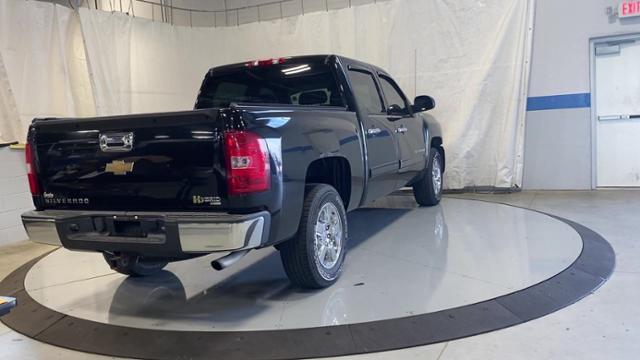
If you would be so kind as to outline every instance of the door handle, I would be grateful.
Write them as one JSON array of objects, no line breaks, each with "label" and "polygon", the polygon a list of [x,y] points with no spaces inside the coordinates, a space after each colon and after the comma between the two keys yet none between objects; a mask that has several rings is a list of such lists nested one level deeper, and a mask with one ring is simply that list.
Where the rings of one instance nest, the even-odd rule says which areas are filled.
[{"label": "door handle", "polygon": [[602,121],[605,120],[621,120],[636,119],[640,118],[640,114],[628,114],[624,115],[614,115],[598,116],[598,120]]},{"label": "door handle", "polygon": [[404,126],[396,128],[396,133],[401,133],[403,134],[407,132],[409,130],[405,127]]},{"label": "door handle", "polygon": [[370,135],[376,135],[381,133],[383,131],[379,128],[371,128],[367,130],[367,134]]}]

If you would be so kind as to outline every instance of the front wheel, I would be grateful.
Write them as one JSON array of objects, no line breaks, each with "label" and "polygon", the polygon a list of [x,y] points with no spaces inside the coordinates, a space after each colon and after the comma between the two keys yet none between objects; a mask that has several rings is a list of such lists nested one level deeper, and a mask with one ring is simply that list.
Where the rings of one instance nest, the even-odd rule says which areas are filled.
[{"label": "front wheel", "polygon": [[136,255],[124,253],[112,253],[104,252],[103,255],[105,260],[112,270],[114,270],[122,274],[134,277],[140,277],[152,275],[163,269],[168,263],[166,260],[158,259],[148,259]]},{"label": "front wheel", "polygon": [[327,287],[336,282],[342,269],[346,251],[346,244],[348,236],[346,214],[341,198],[335,189],[331,186],[323,184],[307,186],[307,189],[299,228],[295,237],[287,241],[280,246],[281,259],[286,273],[293,284],[305,288],[322,288]]},{"label": "front wheel", "polygon": [[429,159],[423,177],[418,182],[414,183],[413,188],[414,196],[418,204],[422,206],[433,206],[438,204],[441,200],[443,184],[442,158],[442,154],[437,147],[431,147],[429,154]]}]

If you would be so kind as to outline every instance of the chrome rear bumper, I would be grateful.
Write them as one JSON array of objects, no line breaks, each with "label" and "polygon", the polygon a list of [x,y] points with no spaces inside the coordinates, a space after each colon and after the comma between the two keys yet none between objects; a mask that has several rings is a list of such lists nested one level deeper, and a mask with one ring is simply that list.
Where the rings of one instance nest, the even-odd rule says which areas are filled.
[{"label": "chrome rear bumper", "polygon": [[61,246],[62,245],[56,229],[55,219],[40,215],[38,211],[29,211],[29,212],[22,214],[22,222],[30,240],[34,242],[39,243],[57,246]]},{"label": "chrome rear bumper", "polygon": [[25,212],[22,216],[22,221],[31,241],[45,244],[63,246],[70,249],[105,251],[132,251],[147,255],[166,256],[178,256],[183,253],[205,253],[231,251],[256,248],[267,242],[270,228],[270,214],[266,211],[243,215],[218,213],[104,212],[46,210]]}]

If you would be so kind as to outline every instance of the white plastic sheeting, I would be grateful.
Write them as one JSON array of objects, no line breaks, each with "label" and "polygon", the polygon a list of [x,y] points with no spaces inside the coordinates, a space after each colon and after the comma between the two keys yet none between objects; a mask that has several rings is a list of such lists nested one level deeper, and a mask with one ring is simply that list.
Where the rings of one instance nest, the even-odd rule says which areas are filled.
[{"label": "white plastic sheeting", "polygon": [[[22,91],[15,95],[21,117],[49,115],[79,115],[77,89],[85,89],[86,79],[91,78],[91,91],[85,91],[80,99],[100,115],[191,109],[203,74],[212,66],[252,59],[316,53],[336,53],[376,64],[387,69],[397,78],[407,95],[426,94],[434,96],[439,106],[433,113],[442,122],[447,154],[446,184],[449,189],[478,186],[503,187],[521,186],[523,124],[527,82],[526,64],[530,47],[528,39],[532,0],[395,0],[381,3],[233,27],[213,28],[178,27],[119,14],[80,9],[79,14],[88,65],[88,77],[70,76],[69,71],[83,69],[80,56],[69,66],[69,44],[76,44],[77,32],[69,30],[74,21],[57,6],[35,30],[23,29],[27,38],[24,46],[40,50],[46,68],[54,68],[62,74],[55,82],[45,70],[28,77],[13,76],[12,87],[33,89],[33,94],[64,108],[40,107],[25,103]],[[10,78],[14,70],[22,68],[15,64],[7,66]],[[25,64],[22,73],[30,73],[34,64]],[[31,18],[32,14],[13,14],[13,17]],[[58,87],[56,94],[46,90],[53,85]],[[58,36],[44,36],[45,28]],[[0,39],[10,35],[2,28]],[[2,27],[6,18],[12,17],[2,13]],[[0,41],[3,56],[6,48]],[[42,86],[34,86],[34,78]]]},{"label": "white plastic sheeting", "polygon": [[447,155],[446,186],[451,189],[487,186],[501,188],[521,187],[522,181],[524,126],[528,79],[528,62],[530,58],[533,1],[513,0],[480,1],[476,0],[416,0],[395,2],[393,26],[389,39],[390,59],[388,69],[409,93],[415,85],[416,93],[433,95],[438,106],[433,113],[442,124]]},{"label": "white plastic sheeting", "polygon": [[315,53],[337,53],[373,63],[388,69],[398,80],[409,95],[428,94],[436,98],[439,107],[433,113],[442,121],[448,160],[446,183],[448,188],[483,186],[506,188],[521,185],[523,123],[527,76],[524,70],[528,52],[527,30],[530,5],[528,1],[516,0],[473,1],[469,0],[399,0],[326,12],[320,12],[281,20],[243,25],[238,27],[210,28],[173,27],[162,23],[81,9],[80,13],[94,85],[98,114],[109,114],[187,109],[191,108],[202,76],[212,66],[252,59]]},{"label": "white plastic sheeting", "polygon": [[[0,54],[7,74],[8,82],[0,82],[0,93],[3,98],[2,103],[13,103],[17,106],[18,118],[14,114],[0,120],[12,122],[11,128],[16,129],[18,134],[13,133],[4,140],[23,140],[28,126],[34,117],[59,116],[86,116],[94,114],[94,108],[85,59],[83,40],[77,16],[70,8],[37,1],[6,0],[0,2]],[[3,130],[8,125],[2,124]]]},{"label": "white plastic sheeting", "polygon": [[364,6],[325,13],[316,13],[275,21],[249,24],[236,27],[204,28],[177,27],[144,19],[134,18],[118,13],[107,13],[81,8],[79,12],[86,44],[89,67],[91,73],[97,112],[101,115],[185,109],[192,108],[200,84],[205,73],[213,66],[254,59],[306,54],[339,53],[367,61],[386,64],[388,53],[386,47],[370,46],[387,38],[390,30],[386,15],[392,8],[387,6]]}]

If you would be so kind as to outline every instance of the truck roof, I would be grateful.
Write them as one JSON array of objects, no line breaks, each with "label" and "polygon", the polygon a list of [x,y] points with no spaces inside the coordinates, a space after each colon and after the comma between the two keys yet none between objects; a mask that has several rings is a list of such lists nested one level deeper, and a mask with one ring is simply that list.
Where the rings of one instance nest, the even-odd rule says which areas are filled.
[{"label": "truck roof", "polygon": [[333,55],[310,55],[292,56],[288,56],[279,58],[277,57],[273,58],[253,59],[248,59],[247,61],[236,63],[228,64],[212,67],[209,71],[229,69],[240,67],[243,67],[250,63],[257,61],[265,61],[281,59],[292,60],[300,60],[319,61],[324,60],[328,58]]},{"label": "truck roof", "polygon": [[[383,73],[388,74],[385,70],[375,65],[363,62],[358,60],[335,54],[315,54],[311,55],[306,55],[290,56],[282,57],[282,59],[293,60],[297,61],[301,60],[316,61],[320,61],[325,60],[331,57],[335,57],[339,59],[345,59],[359,64],[365,67],[371,67],[378,71]],[[257,61],[264,61],[280,59],[281,58],[274,58],[270,59],[256,59],[248,60],[244,62],[236,63],[212,67],[209,71],[230,69],[247,66],[245,64]]]}]

